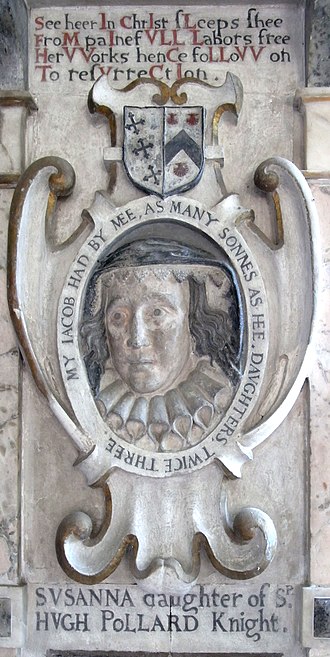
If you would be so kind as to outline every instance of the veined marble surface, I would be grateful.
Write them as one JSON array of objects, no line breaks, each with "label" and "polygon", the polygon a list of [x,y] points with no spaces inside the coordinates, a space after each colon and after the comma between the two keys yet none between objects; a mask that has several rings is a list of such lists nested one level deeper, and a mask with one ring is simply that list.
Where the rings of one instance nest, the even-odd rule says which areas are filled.
[{"label": "veined marble surface", "polygon": [[330,90],[326,87],[303,88],[296,93],[300,103],[300,107],[304,114],[305,130],[305,168],[310,172],[321,172],[325,173],[330,171]]},{"label": "veined marble surface", "polygon": [[330,181],[329,185],[320,187],[315,182],[312,187],[319,213],[320,225],[322,269],[321,287],[319,293],[319,314],[318,331],[316,343],[316,362],[310,377],[311,421],[311,566],[311,582],[316,585],[325,586],[330,584],[329,552],[330,538],[330,478],[329,474],[330,452],[329,434],[330,430],[329,402],[330,362],[329,335],[330,331],[330,313],[329,298],[330,276],[329,207]]},{"label": "veined marble surface", "polygon": [[18,412],[19,357],[16,339],[11,323],[6,298],[6,248],[8,212],[12,194],[12,190],[0,190],[0,214],[1,218],[0,235],[0,327],[1,343],[0,364],[1,372],[0,395],[0,479],[1,485],[0,508],[0,584],[16,584],[18,576],[17,560],[18,556],[18,503],[17,496],[19,471],[18,458],[18,437],[19,425]]}]

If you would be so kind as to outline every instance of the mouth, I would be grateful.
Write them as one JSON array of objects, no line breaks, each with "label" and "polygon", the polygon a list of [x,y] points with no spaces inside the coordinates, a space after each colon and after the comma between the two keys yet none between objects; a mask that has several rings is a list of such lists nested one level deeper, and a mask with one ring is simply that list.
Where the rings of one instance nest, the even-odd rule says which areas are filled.
[{"label": "mouth", "polygon": [[138,366],[139,365],[150,365],[154,363],[154,360],[150,358],[141,358],[137,359],[128,359],[129,364],[132,365]]}]

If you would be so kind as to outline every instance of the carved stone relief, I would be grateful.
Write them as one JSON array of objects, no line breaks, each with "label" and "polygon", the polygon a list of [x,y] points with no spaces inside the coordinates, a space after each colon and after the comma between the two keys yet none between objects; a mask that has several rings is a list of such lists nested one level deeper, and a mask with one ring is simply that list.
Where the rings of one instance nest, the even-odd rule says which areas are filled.
[{"label": "carved stone relief", "polygon": [[[3,585],[2,599],[8,602],[0,647],[22,646],[22,657],[127,654],[203,654],[300,657],[315,638],[326,643],[323,596],[308,590],[303,613],[315,623],[300,637],[301,588],[309,579],[306,540],[308,530],[307,475],[310,390],[304,382],[311,368],[319,270],[314,204],[304,177],[288,159],[296,157],[301,143],[293,138],[293,99],[303,74],[301,7],[275,6],[188,7],[33,8],[30,19],[30,85],[39,111],[29,118],[28,154],[33,163],[18,182],[12,205],[9,241],[9,300],[12,318],[26,363],[22,373],[22,548],[19,553],[17,599]],[[12,167],[11,185],[17,182],[19,166]]]},{"label": "carved stone relief", "polygon": [[[206,252],[189,248],[173,240],[150,238],[143,241],[136,241],[114,252],[102,265],[90,284],[94,291],[87,289],[86,315],[94,307],[93,316],[83,319],[80,330],[87,373],[100,413],[115,434],[127,441],[149,451],[177,451],[199,443],[209,428],[224,415],[234,394],[234,388],[240,375],[240,356],[241,346],[238,304],[234,286],[226,270]],[[211,307],[208,297],[220,290],[218,308]],[[206,263],[214,261],[213,268]]]},{"label": "carved stone relief", "polygon": [[[79,464],[90,484],[102,485],[109,502],[102,531],[92,540],[90,518],[81,512],[64,519],[57,533],[57,558],[68,575],[80,582],[100,582],[116,569],[129,544],[132,548],[132,573],[149,587],[192,585],[199,574],[201,547],[205,548],[214,567],[230,578],[247,579],[265,570],[276,550],[276,532],[272,519],[259,509],[244,507],[232,519],[227,513],[223,490],[223,477],[240,475],[242,465],[252,457],[253,449],[273,432],[291,408],[305,378],[314,313],[313,278],[318,274],[309,236],[315,221],[310,192],[298,169],[280,157],[261,164],[256,173],[256,185],[273,195],[278,227],[278,241],[274,246],[254,227],[252,211],[242,208],[237,194],[225,197],[212,209],[192,198],[176,194],[176,189],[192,189],[203,170],[204,112],[194,104],[200,86],[198,82],[180,83],[186,89],[178,96],[178,84],[160,97],[151,94],[150,101],[162,106],[160,110],[138,105],[140,90],[111,90],[105,77],[100,79],[91,91],[90,104],[94,110],[101,106],[119,118],[122,106],[124,163],[131,180],[151,193],[117,209],[106,192],[97,192],[93,205],[84,213],[81,228],[58,252],[53,249],[46,229],[56,196],[69,193],[75,177],[69,163],[49,157],[32,165],[17,188],[13,202],[10,271],[12,317],[38,385],[80,450]],[[45,300],[60,293],[57,316],[57,335],[44,323],[37,325],[35,319],[41,291]],[[48,266],[46,278],[42,260],[34,278],[23,275],[31,270],[29,241],[36,243]],[[283,284],[299,265],[301,249],[305,254],[305,276],[282,297]],[[64,252],[71,260],[61,293],[54,268]],[[229,76],[219,94],[241,93],[239,81]],[[154,170],[160,178],[147,174],[151,151]],[[218,120],[218,110],[206,120],[206,127]],[[123,109],[123,98],[132,98],[133,104]],[[171,96],[175,109],[163,108]]]}]

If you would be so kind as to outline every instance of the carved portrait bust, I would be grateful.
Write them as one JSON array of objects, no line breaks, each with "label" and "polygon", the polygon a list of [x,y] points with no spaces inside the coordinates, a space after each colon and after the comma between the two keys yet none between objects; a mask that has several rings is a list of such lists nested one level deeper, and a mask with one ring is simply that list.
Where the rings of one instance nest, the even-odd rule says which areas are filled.
[{"label": "carved portrait bust", "polygon": [[134,242],[115,251],[95,275],[89,294],[92,310],[89,317],[84,317],[81,326],[82,349],[90,383],[98,409],[104,420],[117,435],[147,450],[154,451],[177,451],[198,443],[223,416],[233,398],[240,375],[240,335],[238,302],[231,274],[224,264],[216,261],[205,251],[184,246],[174,241],[153,238]]}]

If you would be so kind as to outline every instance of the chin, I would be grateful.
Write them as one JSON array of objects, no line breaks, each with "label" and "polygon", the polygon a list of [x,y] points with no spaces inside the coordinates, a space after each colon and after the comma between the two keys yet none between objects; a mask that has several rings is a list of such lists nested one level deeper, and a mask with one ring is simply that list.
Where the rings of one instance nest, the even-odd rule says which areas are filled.
[{"label": "chin", "polygon": [[155,385],[154,381],[150,382],[142,381],[132,381],[132,379],[126,383],[128,384],[128,385],[133,391],[142,395],[152,393],[157,391],[159,387],[157,384]]},{"label": "chin", "polygon": [[135,392],[141,395],[154,393],[158,395],[158,391],[163,391],[168,389],[167,382],[162,380],[158,381],[154,381],[156,379],[140,381],[142,380],[133,380],[132,379],[127,383],[130,388]]}]

